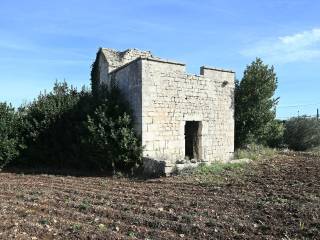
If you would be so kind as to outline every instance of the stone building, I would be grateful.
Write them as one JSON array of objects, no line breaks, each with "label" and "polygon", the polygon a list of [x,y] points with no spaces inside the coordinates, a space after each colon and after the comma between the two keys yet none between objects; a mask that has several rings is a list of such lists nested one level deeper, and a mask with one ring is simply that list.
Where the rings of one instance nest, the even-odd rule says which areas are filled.
[{"label": "stone building", "polygon": [[109,84],[113,80],[118,86],[133,110],[136,133],[140,136],[144,148],[143,155],[145,160],[144,164],[146,173],[159,172],[169,173],[177,166],[181,167],[194,163],[220,161],[228,161],[233,157],[234,147],[234,86],[235,72],[228,70],[201,66],[199,75],[191,75],[186,73],[186,64],[170,61],[153,56],[150,52],[131,49],[121,52],[105,48],[101,48],[98,53],[97,58],[99,66],[100,83]]}]

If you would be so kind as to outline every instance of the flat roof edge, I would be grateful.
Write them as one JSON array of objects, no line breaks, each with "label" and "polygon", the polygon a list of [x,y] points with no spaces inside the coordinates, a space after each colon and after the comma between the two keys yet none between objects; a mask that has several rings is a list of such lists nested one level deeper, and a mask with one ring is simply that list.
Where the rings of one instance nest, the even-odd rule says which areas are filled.
[{"label": "flat roof edge", "polygon": [[218,71],[224,72],[235,73],[235,71],[229,69],[225,69],[214,67],[205,66],[201,66],[201,68],[206,69]]},{"label": "flat roof edge", "polygon": [[179,62],[171,60],[156,58],[140,57],[140,59],[145,60],[158,62],[172,64],[177,65],[186,66],[186,64]]},{"label": "flat roof edge", "polygon": [[133,63],[139,61],[137,60],[141,60],[141,57],[140,57],[138,58],[137,58],[119,67],[109,72],[109,74],[115,73],[116,72],[124,68]]},{"label": "flat roof edge", "polygon": [[131,64],[140,60],[144,60],[157,62],[171,64],[183,66],[187,65],[186,64],[173,61],[169,60],[160,59],[145,57],[139,57],[135,59],[115,69],[108,73],[110,74],[114,73],[126,67]]}]

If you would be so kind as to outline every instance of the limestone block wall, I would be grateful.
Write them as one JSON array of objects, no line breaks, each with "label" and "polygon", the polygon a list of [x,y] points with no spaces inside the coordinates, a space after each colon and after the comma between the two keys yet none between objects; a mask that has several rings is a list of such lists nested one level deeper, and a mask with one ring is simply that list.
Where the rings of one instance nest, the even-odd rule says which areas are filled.
[{"label": "limestone block wall", "polygon": [[231,158],[234,150],[234,122],[233,115],[234,109],[233,102],[234,80],[234,73],[230,71],[223,71],[215,69],[205,68],[201,70],[202,75],[196,76],[186,74],[184,64],[173,63],[151,59],[142,59],[142,143],[145,147],[144,156],[160,160],[166,160],[169,164],[185,158],[185,150],[184,127],[186,121],[201,121],[202,127],[201,134],[202,144],[202,159],[206,161],[223,160],[227,160]]},{"label": "limestone block wall", "polygon": [[104,84],[108,84],[109,82],[109,66],[108,62],[102,53],[100,52],[98,56],[99,68],[99,75],[100,83]]},{"label": "limestone block wall", "polygon": [[109,80],[113,79],[121,91],[121,93],[130,106],[133,112],[134,123],[136,132],[140,137],[142,134],[142,74],[142,68],[141,61],[137,60],[139,61],[134,61],[127,65],[119,68],[113,71],[109,75]]},{"label": "limestone block wall", "polygon": [[214,109],[212,117],[213,121],[209,121],[209,131],[213,138],[209,141],[212,141],[212,148],[207,150],[211,156],[213,160],[228,160],[233,157],[234,149],[234,99],[235,77],[235,73],[231,71],[227,70],[219,69],[215,68],[201,67],[200,72],[203,77],[208,80],[209,85],[212,84],[210,90],[213,96],[212,100],[214,104],[213,110]]},{"label": "limestone block wall", "polygon": [[112,50],[108,52],[102,49],[99,58],[100,82],[110,83],[112,78],[116,82],[133,111],[136,132],[141,136],[142,143],[145,148],[143,154],[147,159],[164,160],[168,166],[174,165],[176,161],[185,159],[185,127],[186,121],[200,121],[200,143],[201,147],[200,160],[211,162],[217,160],[228,161],[234,154],[234,72],[226,70],[206,67],[201,67],[199,75],[190,75],[186,73],[186,68],[183,64],[152,57],[150,52],[132,51],[117,52]]},{"label": "limestone block wall", "polygon": [[101,82],[106,83],[108,83],[108,74],[113,71],[135,60],[140,57],[152,57],[152,56],[151,52],[147,51],[141,51],[137,49],[128,49],[122,52],[107,48],[101,48],[99,51],[99,58],[100,78]]}]

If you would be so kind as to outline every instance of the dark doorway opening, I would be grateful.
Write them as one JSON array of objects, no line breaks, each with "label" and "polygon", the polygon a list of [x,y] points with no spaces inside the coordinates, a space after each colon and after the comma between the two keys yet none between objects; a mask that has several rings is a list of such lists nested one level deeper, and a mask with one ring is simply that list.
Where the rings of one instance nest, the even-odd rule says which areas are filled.
[{"label": "dark doorway opening", "polygon": [[185,158],[188,159],[197,159],[197,160],[201,159],[201,122],[199,121],[187,121],[186,120],[184,132],[185,130]]}]

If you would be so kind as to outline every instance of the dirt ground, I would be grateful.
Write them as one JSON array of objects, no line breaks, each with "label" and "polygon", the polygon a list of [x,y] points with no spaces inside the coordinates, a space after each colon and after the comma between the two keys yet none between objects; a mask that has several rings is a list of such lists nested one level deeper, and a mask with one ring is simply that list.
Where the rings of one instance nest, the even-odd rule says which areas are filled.
[{"label": "dirt ground", "polygon": [[320,158],[311,156],[287,154],[278,156],[272,159],[248,164],[242,169],[230,170],[211,176],[180,176],[148,180],[147,181],[119,178],[58,176],[48,175],[33,175],[9,173],[0,173],[0,239],[143,239],[320,239]]}]

